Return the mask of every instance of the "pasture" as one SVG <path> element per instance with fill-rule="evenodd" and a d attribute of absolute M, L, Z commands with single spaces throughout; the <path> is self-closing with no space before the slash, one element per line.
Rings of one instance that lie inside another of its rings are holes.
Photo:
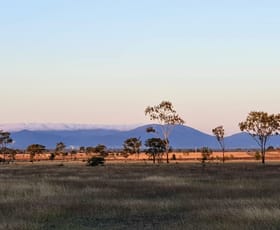
<path fill-rule="evenodd" d="M 105 166 L 91 167 L 86 167 L 84 163 L 67 163 L 63 164 L 35 162 L 20 164 L 0 165 L 0 229 L 17 229 L 21 230 L 44 229 L 65 229 L 69 230 L 112 229 L 263 229 L 279 229 L 280 223 L 280 164 L 272 163 L 264 166 L 259 163 L 228 163 L 224 165 L 215 163 L 207 164 L 204 168 L 198 163 L 161 164 L 157 165 L 139 163 L 135 164 L 131 163 L 105 164 Z"/>

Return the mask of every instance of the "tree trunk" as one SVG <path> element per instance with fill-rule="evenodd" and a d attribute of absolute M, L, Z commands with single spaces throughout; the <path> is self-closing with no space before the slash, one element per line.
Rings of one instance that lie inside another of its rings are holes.
<path fill-rule="evenodd" d="M 265 149 L 262 149 L 262 164 L 265 164 Z"/>
<path fill-rule="evenodd" d="M 166 162 L 168 165 L 169 161 L 169 144 L 167 138 L 166 140 Z"/>

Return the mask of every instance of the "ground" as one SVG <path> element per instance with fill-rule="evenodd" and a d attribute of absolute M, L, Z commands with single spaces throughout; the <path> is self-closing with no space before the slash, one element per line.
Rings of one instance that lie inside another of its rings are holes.
<path fill-rule="evenodd" d="M 0 165 L 0 229 L 70 229 L 106 229 L 263 229 L 279 229 L 280 223 L 280 176 L 280 165 L 274 163 L 264 166 L 259 163 L 211 163 L 203 167 L 198 163 L 177 163 L 156 165 L 139 163 L 135 164 L 114 164 L 108 163 L 104 166 L 92 167 L 87 167 L 84 162 L 76 163 L 50 163 L 37 162 L 33 163 Z"/>

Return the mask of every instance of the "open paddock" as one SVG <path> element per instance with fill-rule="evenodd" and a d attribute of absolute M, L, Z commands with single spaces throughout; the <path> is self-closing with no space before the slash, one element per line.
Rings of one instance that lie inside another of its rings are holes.
<path fill-rule="evenodd" d="M 132 154 L 126 157 L 121 153 L 110 153 L 105 159 L 109 162 L 149 162 L 152 158 L 144 152 L 137 154 Z M 244 161 L 248 161 L 257 162 L 255 155 L 256 151 L 226 151 L 225 154 L 225 161 L 227 162 Z M 201 158 L 201 152 L 173 152 L 169 154 L 169 158 L 171 162 L 199 162 Z M 92 153 L 88 154 L 82 153 L 78 153 L 74 154 L 69 154 L 64 156 L 62 155 L 56 155 L 54 161 L 85 161 L 91 157 L 99 154 Z M 266 159 L 269 161 L 280 161 L 280 151 L 268 151 L 266 154 Z M 26 153 L 15 154 L 14 161 L 18 162 L 25 161 L 30 161 L 30 155 Z M 33 159 L 35 161 L 46 161 L 50 160 L 51 153 L 36 154 Z M 222 159 L 222 152 L 213 152 L 212 156 L 212 162 L 220 162 Z M 11 160 L 10 156 L 6 155 L 4 159 Z M 163 154 L 162 159 L 163 163 L 166 158 L 165 154 Z M 0 154 L 0 158 L 4 158 L 4 155 Z"/>
<path fill-rule="evenodd" d="M 207 164 L 204 168 L 198 163 L 145 164 L 141 163 L 129 164 L 113 164 L 109 163 L 104 166 L 92 167 L 86 167 L 84 162 L 65 162 L 65 164 L 58 164 L 54 161 L 41 162 L 0 165 L 0 229 L 18 229 L 22 230 L 51 229 L 85 230 L 94 229 L 204 229 L 279 229 L 280 223 L 280 164 L 270 163 L 264 166 L 259 163 L 245 163 Z"/>

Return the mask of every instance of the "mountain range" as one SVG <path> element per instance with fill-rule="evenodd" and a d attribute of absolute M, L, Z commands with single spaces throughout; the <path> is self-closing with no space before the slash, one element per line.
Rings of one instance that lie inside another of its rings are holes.
<path fill-rule="evenodd" d="M 65 126 L 59 128 L 63 129 L 53 129 L 44 125 L 44 129 L 34 129 L 30 130 L 26 129 L 21 130 L 11 131 L 11 136 L 14 141 L 12 145 L 13 148 L 25 149 L 29 144 L 41 144 L 50 149 L 55 148 L 57 142 L 64 142 L 68 148 L 78 148 L 81 146 L 95 146 L 99 144 L 103 144 L 110 148 L 122 148 L 123 142 L 128 138 L 133 137 L 140 138 L 144 146 L 144 144 L 146 139 L 160 136 L 160 125 L 145 125 L 130 129 L 105 128 L 77 127 L 72 127 L 69 124 L 66 129 Z M 170 136 L 170 145 L 175 149 L 180 149 L 199 148 L 205 146 L 216 149 L 220 148 L 215 136 L 210 135 L 190 127 L 182 125 L 178 125 L 174 127 Z M 225 144 L 227 149 L 245 148 L 247 149 L 254 148 L 258 148 L 257 143 L 246 133 L 239 133 L 225 137 Z M 280 136 L 273 136 L 268 143 L 267 146 L 280 147 Z M 152 126 L 156 131 L 156 133 L 147 133 L 146 128 Z"/>

